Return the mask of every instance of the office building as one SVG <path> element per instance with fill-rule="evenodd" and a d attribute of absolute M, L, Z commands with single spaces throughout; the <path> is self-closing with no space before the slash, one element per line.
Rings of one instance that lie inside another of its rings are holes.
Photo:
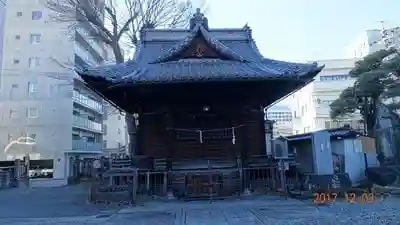
<path fill-rule="evenodd" d="M 291 106 L 293 114 L 293 126 L 294 134 L 300 134 L 320 130 L 341 127 L 345 125 L 349 125 L 356 129 L 360 129 L 360 115 L 356 114 L 343 117 L 334 120 L 330 118 L 330 104 L 339 97 L 340 93 L 346 88 L 354 84 L 355 79 L 350 76 L 349 71 L 354 67 L 354 63 L 358 60 L 353 58 L 354 59 L 340 59 L 324 60 L 318 61 L 318 64 L 324 64 L 325 68 L 318 75 L 314 81 L 295 93 L 290 97 L 292 102 Z"/>
<path fill-rule="evenodd" d="M 266 110 L 266 119 L 273 121 L 273 138 L 275 138 L 281 136 L 289 136 L 293 134 L 292 112 L 290 108 L 287 106 L 278 104 L 271 107 Z"/>

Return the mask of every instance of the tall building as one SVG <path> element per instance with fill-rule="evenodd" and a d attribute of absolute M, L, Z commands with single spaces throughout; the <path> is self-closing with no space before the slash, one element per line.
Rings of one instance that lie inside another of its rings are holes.
<path fill-rule="evenodd" d="M 350 49 L 350 57 L 357 58 L 362 58 L 369 54 L 370 54 L 379 50 L 394 47 L 400 50 L 400 27 L 396 27 L 392 28 L 385 29 L 377 30 L 379 29 L 368 30 L 364 31 L 356 40 L 352 45 Z"/>
<path fill-rule="evenodd" d="M 350 58 L 362 58 L 371 53 L 379 50 L 385 47 L 381 41 L 382 37 L 382 30 L 374 29 L 370 29 L 372 30 L 367 30 L 361 33 L 350 46 L 349 55 Z"/>
<path fill-rule="evenodd" d="M 320 64 L 324 64 L 325 68 L 318 75 L 313 82 L 303 88 L 290 96 L 292 104 L 291 106 L 293 113 L 293 128 L 295 134 L 305 133 L 325 129 L 341 127 L 345 125 L 349 125 L 356 129 L 360 129 L 360 116 L 356 114 L 347 116 L 339 119 L 333 120 L 330 117 L 330 104 L 339 97 L 339 94 L 346 88 L 353 85 L 355 79 L 350 76 L 349 72 L 354 66 L 357 59 L 334 59 L 330 60 L 322 60 L 317 62 Z"/>
<path fill-rule="evenodd" d="M 51 18 L 52 12 L 39 1 L 13 0 L 8 2 L 5 8 L 4 37 L 2 52 L 1 88 L 0 123 L 0 149 L 4 149 L 1 159 L 11 159 L 29 154 L 32 159 L 53 159 L 54 165 L 53 177 L 64 179 L 69 175 L 69 160 L 75 156 L 88 157 L 102 153 L 103 137 L 103 121 L 105 114 L 102 98 L 90 91 L 76 74 L 74 68 L 90 65 L 95 66 L 103 63 L 108 57 L 103 45 L 90 35 L 93 27 L 81 27 L 73 31 L 69 30 L 67 23 L 58 23 Z"/>
<path fill-rule="evenodd" d="M 281 136 L 289 136 L 293 134 L 292 113 L 292 112 L 289 106 L 277 104 L 267 109 L 266 116 L 267 120 L 273 121 L 273 137 L 275 138 Z"/>
<path fill-rule="evenodd" d="M 8 0 L 0 0 L 0 62 L 3 60 L 2 59 L 3 40 L 4 34 L 4 23 L 6 8 L 6 1 Z M 1 85 L 1 78 L 0 80 L 0 87 Z M 1 66 L 1 62 L 0 64 L 0 68 Z"/>
<path fill-rule="evenodd" d="M 125 121 L 125 117 L 123 113 L 120 112 L 116 109 L 109 106 L 109 104 L 105 104 L 106 111 L 104 119 L 103 140 L 103 153 L 106 155 L 110 155 L 114 153 L 128 153 L 128 136 L 127 129 Z"/>

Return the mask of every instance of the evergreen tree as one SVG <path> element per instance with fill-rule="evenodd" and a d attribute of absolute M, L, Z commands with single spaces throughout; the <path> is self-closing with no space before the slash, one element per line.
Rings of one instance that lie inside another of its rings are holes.
<path fill-rule="evenodd" d="M 396 84 L 397 70 L 400 70 L 400 64 L 399 57 L 395 49 L 389 49 L 387 50 L 381 50 L 371 54 L 356 62 L 354 67 L 350 72 L 351 75 L 356 78 L 354 85 L 343 90 L 338 99 L 330 104 L 331 111 L 330 114 L 332 119 L 358 112 L 366 122 L 368 130 L 368 135 L 373 136 L 377 117 L 376 113 L 377 105 L 389 98 L 396 96 L 400 91 Z"/>

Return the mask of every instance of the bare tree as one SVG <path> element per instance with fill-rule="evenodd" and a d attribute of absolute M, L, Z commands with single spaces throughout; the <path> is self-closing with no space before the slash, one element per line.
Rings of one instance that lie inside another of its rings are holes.
<path fill-rule="evenodd" d="M 183 1 L 179 0 L 43 0 L 46 6 L 54 12 L 53 18 L 57 21 L 69 23 L 70 29 L 73 30 L 80 26 L 93 27 L 91 34 L 92 37 L 110 47 L 114 55 L 115 63 L 123 63 L 126 59 L 123 49 L 126 48 L 131 49 L 137 47 L 140 42 L 140 31 L 145 28 L 166 27 L 182 27 L 188 25 L 189 19 L 193 10 L 193 6 L 190 0 Z M 126 113 L 125 115 L 128 131 L 130 138 L 129 149 L 132 154 L 134 149 L 136 127 L 134 124 L 135 119 L 132 114 Z"/>
<path fill-rule="evenodd" d="M 139 34 L 141 29 L 159 27 L 178 27 L 187 25 L 193 7 L 191 1 L 169 0 L 44 0 L 45 5 L 54 12 L 53 18 L 57 21 L 70 23 L 70 28 L 73 29 L 79 26 L 90 26 L 94 28 L 91 35 L 99 41 L 107 45 L 112 49 L 116 63 L 121 63 L 125 61 L 123 47 L 135 47 L 139 44 L 140 36 Z"/>

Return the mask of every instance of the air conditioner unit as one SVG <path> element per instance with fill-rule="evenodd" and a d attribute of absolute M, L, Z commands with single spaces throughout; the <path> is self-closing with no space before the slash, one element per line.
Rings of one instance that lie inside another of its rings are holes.
<path fill-rule="evenodd" d="M 273 145 L 273 157 L 276 159 L 287 159 L 289 158 L 288 153 L 288 146 L 287 139 L 283 137 L 278 137 L 278 138 L 272 141 Z"/>

